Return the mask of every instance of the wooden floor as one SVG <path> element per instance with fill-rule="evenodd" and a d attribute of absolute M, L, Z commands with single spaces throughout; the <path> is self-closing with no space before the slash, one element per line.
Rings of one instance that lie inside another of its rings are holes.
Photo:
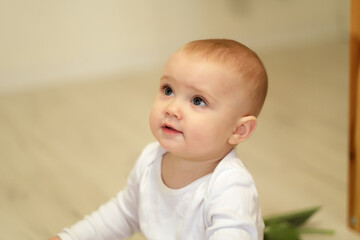
<path fill-rule="evenodd" d="M 95 77 L 90 82 L 27 92 L 0 95 L 0 239 L 47 239 L 92 211 L 117 193 L 124 185 L 131 167 L 145 144 L 153 140 L 148 127 L 148 115 L 157 86 L 160 68 L 150 73 L 145 72 L 131 75 L 114 75 Z M 360 235 L 350 230 L 346 224 L 347 220 L 348 162 L 348 45 L 339 43 L 328 43 L 310 46 L 269 51 L 259 53 L 268 69 L 270 80 L 269 95 L 255 135 L 247 142 L 238 147 L 239 154 L 254 176 L 257 183 L 264 215 L 322 205 L 322 210 L 311 219 L 309 226 L 335 229 L 336 233 L 334 237 L 307 236 L 303 239 L 355 240 L 360 239 Z M 139 234 L 131 239 L 144 239 Z"/>

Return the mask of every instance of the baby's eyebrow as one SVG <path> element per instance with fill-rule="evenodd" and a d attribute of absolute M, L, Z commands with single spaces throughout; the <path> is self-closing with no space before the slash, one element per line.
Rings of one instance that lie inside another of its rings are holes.
<path fill-rule="evenodd" d="M 174 79 L 166 75 L 162 76 L 160 79 L 160 83 L 166 81 L 174 81 Z"/>

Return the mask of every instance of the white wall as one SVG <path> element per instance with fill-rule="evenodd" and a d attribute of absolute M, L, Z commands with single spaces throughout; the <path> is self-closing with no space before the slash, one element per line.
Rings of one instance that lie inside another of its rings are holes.
<path fill-rule="evenodd" d="M 178 0 L 106 0 L 102 1 L 88 0 L 71 1 L 67 0 L 39 0 L 35 1 L 23 0 L 0 0 L 0 92 L 4 92 L 60 84 L 68 79 L 86 79 L 86 76 L 98 75 L 114 72 L 127 72 L 147 70 L 161 66 L 171 53 L 187 41 L 200 38 L 221 37 L 236 39 L 257 50 L 277 47 L 283 45 L 290 45 L 347 38 L 349 11 L 349 0 Z"/>

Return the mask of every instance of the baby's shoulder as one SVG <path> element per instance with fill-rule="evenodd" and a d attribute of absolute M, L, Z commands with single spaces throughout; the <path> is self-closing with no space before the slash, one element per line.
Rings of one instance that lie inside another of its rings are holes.
<path fill-rule="evenodd" d="M 258 194 L 254 180 L 251 174 L 239 160 L 232 161 L 227 161 L 219 166 L 212 175 L 204 195 L 204 213 L 212 214 L 214 209 L 223 206 L 228 206 L 225 208 L 234 209 L 258 209 L 259 205 Z"/>
<path fill-rule="evenodd" d="M 250 184 L 254 183 L 254 179 L 249 171 L 243 163 L 237 156 L 236 154 L 231 154 L 229 157 L 229 155 L 222 160 L 214 171 L 212 179 L 214 183 L 219 182 L 239 182 L 245 184 Z"/>
<path fill-rule="evenodd" d="M 257 196 L 257 191 L 254 180 L 251 174 L 242 162 L 237 156 L 238 155 L 233 154 L 232 156 L 228 156 L 221 161 L 218 166 L 213 173 L 208 183 L 206 195 L 209 198 L 223 194 L 223 193 L 228 191 L 229 195 L 233 194 L 237 195 L 238 194 L 242 195 L 244 193 L 252 195 Z"/>
<path fill-rule="evenodd" d="M 204 198 L 203 212 L 206 226 L 209 230 L 209 235 L 220 230 L 227 231 L 227 229 L 236 229 L 241 232 L 246 231 L 250 231 L 254 233 L 257 231 L 261 232 L 263 227 L 261 216 L 261 210 L 257 190 L 252 176 L 245 166 L 234 153 L 232 156 L 228 156 L 223 159 L 213 173 Z"/>

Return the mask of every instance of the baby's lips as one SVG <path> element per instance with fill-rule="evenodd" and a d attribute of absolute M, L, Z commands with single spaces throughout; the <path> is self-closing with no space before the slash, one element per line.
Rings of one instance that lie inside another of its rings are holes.
<path fill-rule="evenodd" d="M 170 129 L 169 130 L 175 131 L 179 133 L 183 133 L 172 126 L 168 124 L 164 124 L 163 123 L 162 128 Z"/>

